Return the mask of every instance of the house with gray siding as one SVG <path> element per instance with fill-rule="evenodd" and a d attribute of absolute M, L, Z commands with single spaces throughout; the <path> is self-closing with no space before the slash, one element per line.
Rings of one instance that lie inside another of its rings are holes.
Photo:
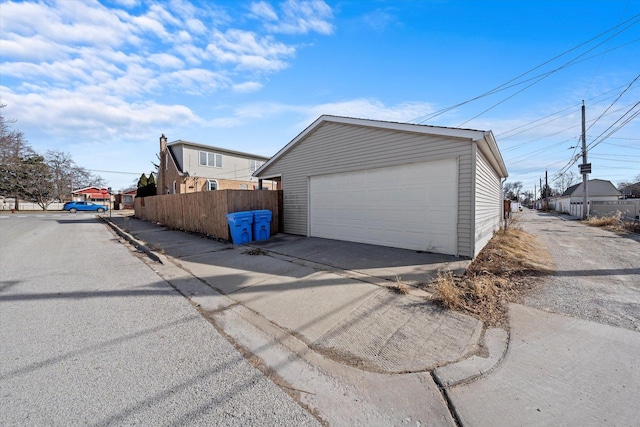
<path fill-rule="evenodd" d="M 259 180 L 279 181 L 283 194 L 283 226 L 286 233 L 358 242 L 473 258 L 490 239 L 502 219 L 502 183 L 508 174 L 492 132 L 323 115 L 292 140 L 254 173 Z"/>
<path fill-rule="evenodd" d="M 160 161 L 156 185 L 158 194 L 174 194 L 216 190 L 237 189 L 253 190 L 258 188 L 258 180 L 251 175 L 270 158 L 234 150 L 181 140 L 168 142 L 164 134 L 160 137 L 160 152 L 158 157 Z M 265 188 L 276 189 L 275 184 L 269 182 L 262 186 Z"/>

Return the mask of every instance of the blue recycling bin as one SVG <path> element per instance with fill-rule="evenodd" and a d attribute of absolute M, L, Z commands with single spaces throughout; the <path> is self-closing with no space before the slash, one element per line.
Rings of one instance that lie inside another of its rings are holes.
<path fill-rule="evenodd" d="M 272 217 L 272 212 L 269 210 L 252 210 L 253 216 L 253 234 L 254 240 L 258 241 L 263 240 L 268 240 L 270 237 L 270 224 Z"/>
<path fill-rule="evenodd" d="M 234 244 L 244 244 L 252 241 L 252 232 L 253 214 L 252 211 L 229 213 L 226 215 L 230 229 L 232 240 Z"/>

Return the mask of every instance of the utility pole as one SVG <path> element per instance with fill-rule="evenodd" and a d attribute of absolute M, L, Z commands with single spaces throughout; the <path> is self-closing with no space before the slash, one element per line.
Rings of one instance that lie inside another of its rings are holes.
<path fill-rule="evenodd" d="M 549 206 L 549 202 L 548 199 L 550 191 L 548 184 L 548 172 L 549 171 L 545 170 L 545 203 L 547 207 L 548 210 Z"/>
<path fill-rule="evenodd" d="M 535 208 L 537 197 L 537 187 L 535 183 L 534 185 L 533 202 L 533 207 Z"/>
<path fill-rule="evenodd" d="M 582 143 L 582 165 L 580 165 L 580 170 L 582 174 L 583 182 L 583 200 L 582 219 L 586 220 L 589 214 L 588 195 L 588 173 L 591 173 L 590 166 L 587 162 L 586 133 L 586 127 L 585 108 L 584 101 L 583 99 L 582 110 L 582 137 L 581 135 Z"/>
<path fill-rule="evenodd" d="M 541 193 L 540 194 L 541 206 L 541 210 L 544 210 L 543 197 L 544 197 L 543 194 L 542 180 L 541 178 L 539 179 L 540 185 L 540 189 Z"/>

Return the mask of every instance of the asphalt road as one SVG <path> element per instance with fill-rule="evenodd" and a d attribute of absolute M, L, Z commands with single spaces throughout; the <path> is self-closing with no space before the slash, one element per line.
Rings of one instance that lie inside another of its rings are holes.
<path fill-rule="evenodd" d="M 0 425 L 181 425 L 317 425 L 318 421 L 243 358 L 190 304 L 126 247 L 92 214 L 0 215 Z"/>

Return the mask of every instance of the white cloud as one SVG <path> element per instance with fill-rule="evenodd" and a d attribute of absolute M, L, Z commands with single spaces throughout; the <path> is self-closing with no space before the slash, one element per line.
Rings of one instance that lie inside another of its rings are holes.
<path fill-rule="evenodd" d="M 407 122 L 417 117 L 434 111 L 433 105 L 427 103 L 415 102 L 403 103 L 395 105 L 387 105 L 375 99 L 355 99 L 345 101 L 322 104 L 307 108 L 306 116 L 305 120 L 309 123 L 324 114 L 388 121 L 401 122 Z"/>
<path fill-rule="evenodd" d="M 261 83 L 253 81 L 249 81 L 249 82 L 240 83 L 238 84 L 234 84 L 231 89 L 235 92 L 242 93 L 248 93 L 255 92 L 261 89 L 263 86 Z"/>
<path fill-rule="evenodd" d="M 345 101 L 312 105 L 298 105 L 268 102 L 264 102 L 248 104 L 235 108 L 230 116 L 217 118 L 217 123 L 223 123 L 227 126 L 240 126 L 256 120 L 270 120 L 286 114 L 293 118 L 298 116 L 299 120 L 291 122 L 291 129 L 302 130 L 322 115 L 332 115 L 379 120 L 401 122 L 406 122 L 425 113 L 434 111 L 433 105 L 426 103 L 416 102 L 402 103 L 394 105 L 387 105 L 375 99 L 354 99 Z"/>
<path fill-rule="evenodd" d="M 220 88 L 225 88 L 229 86 L 229 80 L 224 76 L 205 69 L 201 69 L 191 68 L 193 69 L 180 70 L 169 73 L 165 73 L 158 77 L 158 81 L 165 86 L 172 85 L 182 90 L 187 93 L 195 95 L 200 95 L 214 92 Z"/>
<path fill-rule="evenodd" d="M 267 30 L 275 33 L 296 34 L 305 34 L 311 32 L 315 32 L 327 35 L 333 33 L 334 27 L 331 21 L 333 17 L 333 12 L 330 6 L 321 0 L 286 0 L 280 4 L 281 17 L 279 17 L 271 5 L 263 1 L 252 3 L 250 9 L 251 12 L 249 16 L 253 18 L 268 21 L 263 24 Z"/>
<path fill-rule="evenodd" d="M 278 17 L 275 11 L 272 6 L 264 1 L 256 2 L 250 5 L 251 16 L 260 19 L 265 19 L 271 21 L 277 21 Z"/>
<path fill-rule="evenodd" d="M 269 71 L 276 71 L 287 67 L 287 63 L 282 59 L 291 56 L 295 53 L 295 48 L 276 41 L 270 37 L 257 38 L 256 33 L 234 29 L 231 29 L 224 33 L 218 32 L 214 33 L 212 43 L 207 46 L 207 52 L 218 61 L 223 63 L 228 62 L 236 64 L 241 68 Z"/>
<path fill-rule="evenodd" d="M 158 53 L 154 54 L 151 54 L 147 59 L 161 69 L 182 69 L 184 66 L 184 61 L 177 57 L 173 55 L 165 53 Z"/>
<path fill-rule="evenodd" d="M 20 128 L 29 127 L 37 128 L 44 123 L 55 123 L 55 126 L 48 129 L 48 133 L 53 137 L 69 140 L 79 140 L 109 142 L 135 137 L 140 134 L 165 126 L 185 125 L 203 122 L 200 118 L 187 107 L 179 105 L 163 105 L 152 102 L 127 103 L 116 97 L 105 97 L 87 92 L 83 93 L 60 89 L 52 89 L 40 94 L 33 93 L 28 95 L 16 94 L 6 87 L 0 87 L 3 97 L 2 102 L 10 105 L 12 114 L 19 118 Z"/>
<path fill-rule="evenodd" d="M 112 0 L 117 4 L 122 5 L 122 6 L 131 8 L 136 6 L 140 3 L 139 2 L 138 0 Z"/>
<path fill-rule="evenodd" d="M 378 9 L 363 16 L 363 20 L 367 25 L 375 30 L 380 31 L 386 29 L 389 25 L 394 24 L 398 22 L 398 18 L 393 14 L 389 8 L 384 9 Z"/>
<path fill-rule="evenodd" d="M 333 31 L 333 26 L 329 21 L 333 16 L 332 10 L 324 1 L 320 0 L 301 1 L 297 0 L 287 0 L 282 6 L 284 16 L 282 20 L 282 24 L 277 28 L 284 33 L 305 33 L 313 31 L 323 34 L 331 34 Z"/>

